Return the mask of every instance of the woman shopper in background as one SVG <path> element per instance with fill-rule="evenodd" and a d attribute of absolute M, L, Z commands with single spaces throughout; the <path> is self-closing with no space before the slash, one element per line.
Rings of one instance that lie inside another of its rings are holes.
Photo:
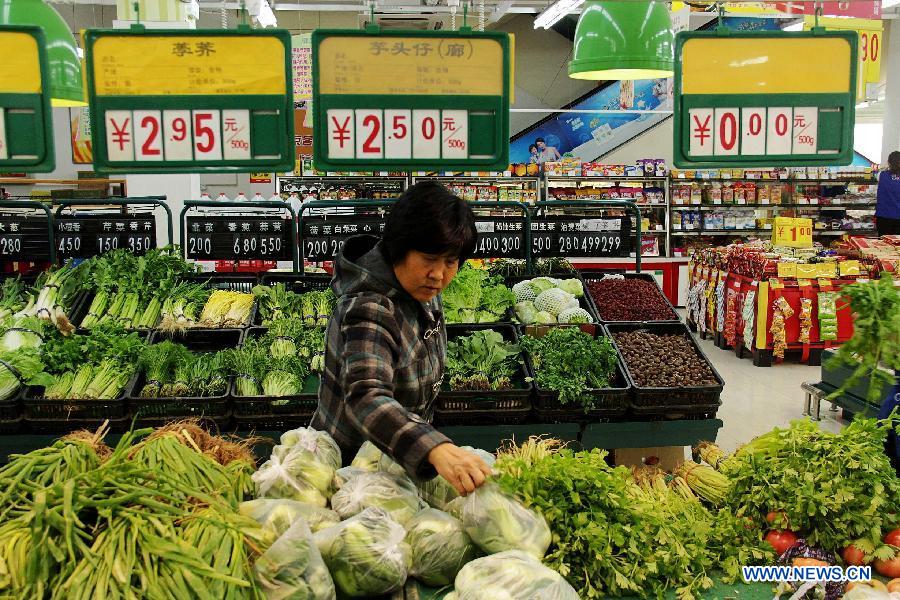
<path fill-rule="evenodd" d="M 888 235 L 900 235 L 900 151 L 893 151 L 888 158 L 888 169 L 879 174 L 877 191 L 876 214 L 876 227 L 879 236 Z"/>
<path fill-rule="evenodd" d="M 439 474 L 464 495 L 483 484 L 491 469 L 479 457 L 458 447 L 431 425 L 435 401 L 442 381 L 448 340 L 439 295 L 455 276 L 461 264 L 473 254 L 477 238 L 474 215 L 469 205 L 435 182 L 423 182 L 409 188 L 391 208 L 382 239 L 372 236 L 357 236 L 347 240 L 335 265 L 332 287 L 339 300 L 327 329 L 325 366 L 320 385 L 317 410 L 310 426 L 328 432 L 339 444 L 347 465 L 365 441 L 370 441 L 417 479 L 430 479 Z"/>

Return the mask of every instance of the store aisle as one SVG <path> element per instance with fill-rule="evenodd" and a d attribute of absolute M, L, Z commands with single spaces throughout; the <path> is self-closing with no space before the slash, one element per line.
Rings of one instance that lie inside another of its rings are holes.
<path fill-rule="evenodd" d="M 726 451 L 730 451 L 777 426 L 785 426 L 792 420 L 802 417 L 804 394 L 800 386 L 805 381 L 820 382 L 820 368 L 794 363 L 779 364 L 770 368 L 755 367 L 750 359 L 739 359 L 733 353 L 716 348 L 711 340 L 698 340 L 701 347 L 725 381 L 721 407 L 717 415 L 724 423 L 717 440 Z M 842 425 L 839 412 L 829 412 L 830 403 L 822 403 L 820 426 L 829 431 L 838 431 Z"/>

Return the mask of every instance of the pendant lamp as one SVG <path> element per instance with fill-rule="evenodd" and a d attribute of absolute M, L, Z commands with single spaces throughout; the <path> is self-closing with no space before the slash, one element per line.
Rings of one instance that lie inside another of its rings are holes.
<path fill-rule="evenodd" d="M 79 58 L 75 39 L 68 26 L 56 10 L 41 0 L 0 0 L 0 25 L 32 25 L 41 27 L 44 32 L 48 56 L 51 100 L 52 106 L 85 106 L 81 62 Z"/>
<path fill-rule="evenodd" d="M 575 79 L 598 80 L 618 80 L 651 79 L 669 77 L 674 74 L 674 36 L 670 17 L 665 3 L 656 1 L 590 0 L 586 4 L 578 22 L 574 39 L 573 58 L 569 65 L 569 76 Z"/>

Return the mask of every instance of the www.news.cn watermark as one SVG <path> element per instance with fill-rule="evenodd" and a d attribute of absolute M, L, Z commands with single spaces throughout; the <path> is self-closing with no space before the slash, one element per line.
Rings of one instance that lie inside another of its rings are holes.
<path fill-rule="evenodd" d="M 742 574 L 745 582 L 750 583 L 801 582 L 857 582 L 870 581 L 872 577 L 872 568 L 868 566 L 850 566 L 845 569 L 839 566 L 806 566 L 802 567 L 792 566 L 757 566 L 755 567 L 742 567 Z"/>

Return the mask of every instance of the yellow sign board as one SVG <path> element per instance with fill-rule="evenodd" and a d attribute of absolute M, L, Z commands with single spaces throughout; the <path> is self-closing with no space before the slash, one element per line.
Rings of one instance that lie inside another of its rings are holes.
<path fill-rule="evenodd" d="M 859 37 L 858 55 L 857 100 L 865 100 L 867 96 L 866 91 L 867 84 L 878 84 L 881 79 L 880 67 L 883 48 L 883 21 L 875 19 L 820 18 L 819 25 L 831 30 L 856 31 Z M 806 16 L 804 20 L 804 30 L 811 30 L 815 24 L 815 17 Z"/>
<path fill-rule="evenodd" d="M 36 40 L 33 36 L 23 32 L 13 31 L 2 31 L 0 35 L 0 54 L 3 58 L 0 62 L 0 93 L 22 93 L 33 94 L 42 92 L 39 48 Z"/>
<path fill-rule="evenodd" d="M 681 60 L 682 66 L 682 94 L 778 94 L 801 93 L 846 93 L 850 84 L 851 47 L 845 40 L 840 38 L 767 38 L 763 44 L 757 39 L 745 38 L 693 38 L 684 44 Z"/>
<path fill-rule="evenodd" d="M 97 96 L 224 95 L 284 95 L 287 91 L 284 45 L 276 38 L 238 35 L 230 36 L 203 36 L 186 34 L 185 36 L 122 36 L 108 35 L 97 39 L 93 46 L 94 84 Z"/>
<path fill-rule="evenodd" d="M 812 247 L 813 243 L 812 238 L 812 219 L 804 218 L 776 217 L 774 221 L 772 237 L 772 243 L 776 246 L 800 248 L 805 248 Z"/>
<path fill-rule="evenodd" d="M 390 95 L 453 95 L 500 96 L 504 93 L 503 48 L 495 39 L 480 39 L 401 37 L 380 36 L 376 38 L 364 37 L 331 37 L 324 39 L 319 47 L 318 70 L 319 94 Z"/>

